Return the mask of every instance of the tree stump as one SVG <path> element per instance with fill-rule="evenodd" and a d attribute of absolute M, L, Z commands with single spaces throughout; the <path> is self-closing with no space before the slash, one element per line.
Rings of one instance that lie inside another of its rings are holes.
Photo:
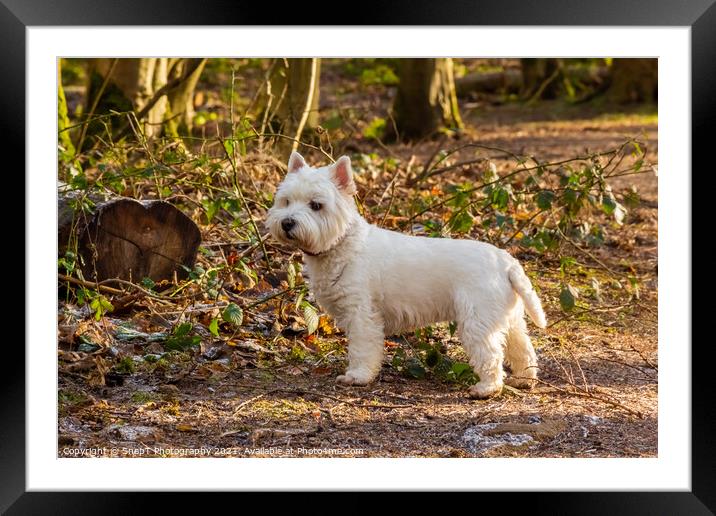
<path fill-rule="evenodd" d="M 138 282 L 147 277 L 156 282 L 173 278 L 175 272 L 180 279 L 187 274 L 182 266 L 193 268 L 201 238 L 200 231 L 192 220 L 171 204 L 159 200 L 142 201 L 126 198 L 119 198 L 99 205 L 87 225 L 79 230 L 78 247 L 82 272 L 86 280 L 99 281 L 116 278 Z"/>

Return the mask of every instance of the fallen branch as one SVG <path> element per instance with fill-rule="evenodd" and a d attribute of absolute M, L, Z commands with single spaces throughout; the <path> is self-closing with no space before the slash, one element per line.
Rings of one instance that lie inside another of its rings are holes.
<path fill-rule="evenodd" d="M 606 307 L 599 307 L 587 309 L 581 309 L 577 312 L 573 312 L 562 317 L 554 321 L 548 325 L 545 329 L 551 328 L 557 324 L 575 317 L 581 315 L 588 313 L 601 312 L 611 312 L 618 311 L 631 305 L 633 303 L 630 302 L 619 305 L 612 306 Z"/>
<path fill-rule="evenodd" d="M 630 408 L 619 402 L 607 397 L 597 395 L 592 391 L 586 392 L 580 391 L 576 385 L 572 385 L 575 390 L 570 391 L 543 380 L 537 379 L 538 382 L 554 389 L 562 393 L 583 398 L 593 399 L 618 408 L 643 420 L 644 415 L 639 411 Z"/>

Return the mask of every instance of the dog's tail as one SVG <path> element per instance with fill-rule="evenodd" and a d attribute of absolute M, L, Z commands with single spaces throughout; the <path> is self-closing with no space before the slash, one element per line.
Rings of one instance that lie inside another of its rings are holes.
<path fill-rule="evenodd" d="M 508 271 L 508 276 L 512 286 L 516 293 L 522 298 L 526 311 L 537 327 L 541 328 L 545 328 L 547 324 L 546 318 L 542 308 L 540 300 L 535 292 L 529 279 L 519 263 L 515 262 Z"/>

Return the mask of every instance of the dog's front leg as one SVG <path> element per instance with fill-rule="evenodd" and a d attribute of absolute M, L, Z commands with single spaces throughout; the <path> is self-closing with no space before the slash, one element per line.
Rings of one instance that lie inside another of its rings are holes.
<path fill-rule="evenodd" d="M 382 316 L 376 311 L 372 309 L 359 309 L 352 313 L 346 325 L 349 343 L 348 352 L 349 365 L 345 374 L 337 377 L 336 382 L 346 385 L 366 385 L 376 378 L 381 368 L 384 350 L 384 326 Z"/>

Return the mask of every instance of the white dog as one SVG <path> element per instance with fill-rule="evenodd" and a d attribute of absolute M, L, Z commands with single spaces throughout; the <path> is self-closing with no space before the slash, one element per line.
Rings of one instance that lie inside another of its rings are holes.
<path fill-rule="evenodd" d="M 473 241 L 410 236 L 369 225 L 358 213 L 353 197 L 356 191 L 349 157 L 343 156 L 333 165 L 315 169 L 308 166 L 300 154 L 292 152 L 288 165 L 288 174 L 278 188 L 266 221 L 271 233 L 279 241 L 293 245 L 303 251 L 309 284 L 319 304 L 334 317 L 337 325 L 347 333 L 349 366 L 345 374 L 337 377 L 339 384 L 364 385 L 375 379 L 382 365 L 385 336 L 444 321 L 457 321 L 460 340 L 480 381 L 469 389 L 471 397 L 484 398 L 500 393 L 504 384 L 503 359 L 511 367 L 512 375 L 506 382 L 515 387 L 530 388 L 537 378 L 537 359 L 523 320 L 525 309 L 537 326 L 544 329 L 546 321 L 540 302 L 519 262 L 506 252 L 486 243 Z"/>

